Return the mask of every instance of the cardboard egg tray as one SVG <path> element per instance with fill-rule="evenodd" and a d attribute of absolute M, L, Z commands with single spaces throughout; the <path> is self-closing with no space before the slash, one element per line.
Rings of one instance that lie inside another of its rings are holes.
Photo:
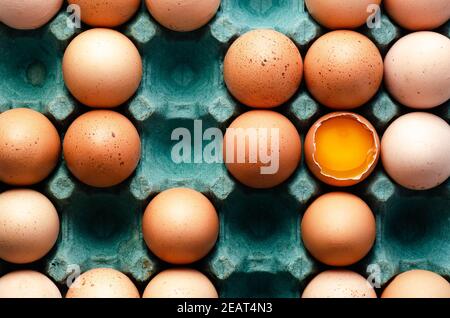
<path fill-rule="evenodd" d="M 254 28 L 273 28 L 286 34 L 298 45 L 304 58 L 309 45 L 322 34 L 327 32 L 310 17 L 301 0 L 223 0 L 219 13 L 208 25 L 197 31 L 188 33 L 176 33 L 163 28 L 151 18 L 144 5 L 136 16 L 119 30 L 129 36 L 139 49 L 144 61 L 144 76 L 139 91 L 127 104 L 118 109 L 134 122 L 140 133 L 142 141 L 142 158 L 134 175 L 119 186 L 107 189 L 95 189 L 84 185 L 71 176 L 62 159 L 57 169 L 47 180 L 33 187 L 47 195 L 57 207 L 61 220 L 61 233 L 55 248 L 42 261 L 26 265 L 0 264 L 0 273 L 24 267 L 36 269 L 52 277 L 64 292 L 66 280 L 78 265 L 82 272 L 95 267 L 113 267 L 127 274 L 142 288 L 158 271 L 171 266 L 160 261 L 147 250 L 141 231 L 141 216 L 148 202 L 158 193 L 169 188 L 182 186 L 196 189 L 207 195 L 215 205 L 220 216 L 220 236 L 215 249 L 203 260 L 191 266 L 207 273 L 218 289 L 221 297 L 298 297 L 311 278 L 327 267 L 314 260 L 304 248 L 299 232 L 301 216 L 310 203 L 321 194 L 332 191 L 347 191 L 357 194 L 369 204 L 377 218 L 377 236 L 375 246 L 367 257 L 350 268 L 366 277 L 377 272 L 382 287 L 396 274 L 412 268 L 428 269 L 450 279 L 450 180 L 433 190 L 417 192 L 402 188 L 391 181 L 380 164 L 372 175 L 359 185 L 347 188 L 332 188 L 318 181 L 308 172 L 304 161 L 293 176 L 281 186 L 267 190 L 254 190 L 239 184 L 227 172 L 224 165 L 203 163 L 177 164 L 171 161 L 171 150 L 176 141 L 171 141 L 172 130 L 183 126 L 194 133 L 194 120 L 202 119 L 203 128 L 218 127 L 225 130 L 234 117 L 250 109 L 239 104 L 228 93 L 223 80 L 222 67 L 227 48 L 240 35 Z M 65 49 L 72 38 L 89 27 L 74 29 L 67 24 L 68 15 L 65 4 L 59 15 L 43 28 L 31 31 L 17 31 L 0 24 L 0 112 L 14 107 L 30 107 L 47 115 L 59 130 L 62 138 L 70 123 L 82 113 L 90 110 L 73 99 L 63 84 L 61 61 Z M 297 94 L 287 103 L 276 110 L 286 115 L 297 127 L 303 138 L 314 121 L 330 110 L 315 102 L 303 84 Z M 380 137 L 393 119 L 411 110 L 397 103 L 382 89 L 371 101 L 355 111 L 367 118 L 377 129 Z M 362 28 L 358 30 L 372 39 L 384 55 L 395 40 L 407 33 L 399 28 L 383 12 L 380 29 Z M 431 111 L 450 121 L 450 108 L 448 103 Z M 450 22 L 437 32 L 450 36 Z M 9 188 L 0 183 L 0 192 Z"/>

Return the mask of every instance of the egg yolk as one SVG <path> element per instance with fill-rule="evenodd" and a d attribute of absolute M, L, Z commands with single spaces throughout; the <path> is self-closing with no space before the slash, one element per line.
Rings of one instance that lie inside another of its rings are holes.
<path fill-rule="evenodd" d="M 376 146 L 373 134 L 365 125 L 354 118 L 346 117 L 335 117 L 329 119 L 321 124 L 321 126 L 317 129 L 315 139 L 315 159 L 321 168 L 322 173 L 336 178 L 342 179 L 355 178 L 361 176 L 369 168 L 372 163 L 376 153 Z"/>

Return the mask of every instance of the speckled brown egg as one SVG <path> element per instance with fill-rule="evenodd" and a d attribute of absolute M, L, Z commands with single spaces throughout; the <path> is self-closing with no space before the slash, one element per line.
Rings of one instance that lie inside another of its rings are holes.
<path fill-rule="evenodd" d="M 144 291 L 143 298 L 218 298 L 218 294 L 214 286 L 206 276 L 197 270 L 184 268 L 177 268 L 175 269 L 169 269 L 162 272 L 155 276 L 149 283 Z"/>
<path fill-rule="evenodd" d="M 450 1 L 446 0 L 384 0 L 384 7 L 387 12 L 393 19 L 396 22 L 402 27 L 411 30 L 429 30 L 437 28 L 447 22 L 450 18 Z"/>
<path fill-rule="evenodd" d="M 245 113 L 236 118 L 227 129 L 224 139 L 223 155 L 224 161 L 229 172 L 240 182 L 247 186 L 254 188 L 271 188 L 281 184 L 291 176 L 299 165 L 301 158 L 301 141 L 300 136 L 296 128 L 289 119 L 277 112 L 266 110 L 254 110 Z"/>
<path fill-rule="evenodd" d="M 322 25 L 330 29 L 351 29 L 359 27 L 366 23 L 367 20 L 375 11 L 369 6 L 374 5 L 379 6 L 382 0 L 306 0 L 305 3 L 309 12 L 314 18 L 317 21 Z"/>
<path fill-rule="evenodd" d="M 325 34 L 313 43 L 306 55 L 304 68 L 306 85 L 309 91 L 319 103 L 334 109 L 352 109 L 361 106 L 367 102 L 375 95 L 381 84 L 383 76 L 383 61 L 380 52 L 372 41 L 362 34 L 352 31 L 340 30 Z"/>
<path fill-rule="evenodd" d="M 175 188 L 164 191 L 156 196 L 150 203 L 146 209 L 143 218 L 142 225 L 142 229 L 145 241 L 152 252 L 164 261 L 175 264 L 185 264 L 192 263 L 199 260 L 208 254 L 214 246 L 217 240 L 219 231 L 219 219 L 216 210 L 210 201 L 201 193 L 191 189 L 185 188 Z"/>
<path fill-rule="evenodd" d="M 20 270 L 12 272 L 0 277 L 0 298 L 62 298 L 62 295 L 56 285 L 46 276 L 38 272 L 29 270 Z"/>
<path fill-rule="evenodd" d="M 302 219 L 301 226 L 301 234 L 303 242 L 308 251 L 318 260 L 325 264 L 333 266 L 346 266 L 354 264 L 363 258 L 370 250 L 374 243 L 376 235 L 376 229 L 375 218 L 369 206 L 361 199 L 353 194 L 341 192 L 332 192 L 321 196 L 312 203 L 307 209 Z"/>
<path fill-rule="evenodd" d="M 313 279 L 307 286 L 302 295 L 302 298 L 377 298 L 375 290 L 365 278 L 359 274 L 348 270 L 340 269 L 338 270 L 328 270 L 321 273 L 315 277 Z"/>
<path fill-rule="evenodd" d="M 65 84 L 74 97 L 82 103 L 90 107 L 105 108 L 116 107 L 126 102 L 138 89 L 143 73 L 141 57 L 138 50 L 131 41 L 123 34 L 114 30 L 100 28 L 96 28 L 84 32 L 79 35 L 70 43 L 65 52 L 62 65 Z"/>
<path fill-rule="evenodd" d="M 430 271 L 424 270 L 409 270 L 411 271 L 404 272 L 395 277 L 383 291 L 382 298 L 450 298 L 450 283 L 443 277 Z"/>
<path fill-rule="evenodd" d="M 42 194 L 33 190 L 20 189 L 6 191 L 0 194 L 0 258 L 9 262 L 21 264 L 33 262 L 41 258 L 49 252 L 54 245 L 58 237 L 60 227 L 58 214 L 53 204 Z"/>
<path fill-rule="evenodd" d="M 146 0 L 147 7 L 153 18 L 157 20 L 163 26 L 174 31 L 183 32 L 193 31 L 207 24 L 215 15 L 220 5 L 221 0 Z"/>
<path fill-rule="evenodd" d="M 66 298 L 140 298 L 139 292 L 133 282 L 124 274 L 116 270 L 109 268 L 95 268 L 97 269 L 92 269 L 84 273 L 77 278 L 70 287 L 66 295 Z"/>
<path fill-rule="evenodd" d="M 116 112 L 107 110 L 94 110 L 86 113 L 77 118 L 70 126 L 65 136 L 63 148 L 64 157 L 68 167 L 75 177 L 84 183 L 94 187 L 98 187 L 102 188 L 117 185 L 129 177 L 136 168 L 140 158 L 141 147 L 140 138 L 138 132 L 132 123 L 124 116 Z"/>
<path fill-rule="evenodd" d="M 332 112 L 318 119 L 309 130 L 305 139 L 305 160 L 309 169 L 316 178 L 329 185 L 342 187 L 351 186 L 361 182 L 367 178 L 374 170 L 379 160 L 381 147 L 379 137 L 376 130 L 370 122 L 359 114 L 348 112 Z"/>
<path fill-rule="evenodd" d="M 68 0 L 68 4 L 74 4 L 80 6 L 81 19 L 83 22 L 96 27 L 115 27 L 124 23 L 130 19 L 135 14 L 139 7 L 141 2 L 140 0 Z"/>
<path fill-rule="evenodd" d="M 20 108 L 10 110 L 0 114 L 0 181 L 6 183 L 19 186 L 30 185 L 40 182 L 48 176 L 56 166 L 59 159 L 61 148 L 61 143 L 59 135 L 56 129 L 53 125 L 45 116 L 38 112 L 30 109 Z"/>
<path fill-rule="evenodd" d="M 274 30 L 262 29 L 248 32 L 237 39 L 230 47 L 225 57 L 224 66 L 224 78 L 227 86 L 231 94 L 242 103 L 252 107 L 261 108 L 270 108 L 279 106 L 290 99 L 298 89 L 302 79 L 303 65 L 301 56 L 299 51 L 295 44 L 285 35 Z"/>

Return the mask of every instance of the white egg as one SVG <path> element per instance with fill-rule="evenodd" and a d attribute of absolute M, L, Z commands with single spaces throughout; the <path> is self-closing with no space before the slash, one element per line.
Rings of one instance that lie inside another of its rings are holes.
<path fill-rule="evenodd" d="M 381 148 L 381 153 L 383 165 L 389 176 L 399 184 L 407 188 L 415 190 L 424 190 L 433 188 L 441 184 L 447 180 L 450 175 L 450 127 L 446 121 L 435 115 L 421 112 L 405 114 L 393 122 L 386 131 L 382 139 Z"/>

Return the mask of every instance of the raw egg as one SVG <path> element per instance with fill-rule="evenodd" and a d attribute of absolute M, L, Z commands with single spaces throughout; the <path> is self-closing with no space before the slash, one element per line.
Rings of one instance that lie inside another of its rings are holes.
<path fill-rule="evenodd" d="M 380 6 L 381 0 L 306 0 L 305 2 L 309 12 L 318 23 L 330 29 L 351 29 L 359 27 L 366 23 L 367 20 L 374 12 L 372 5 Z"/>
<path fill-rule="evenodd" d="M 215 15 L 220 5 L 221 1 L 219 0 L 146 0 L 147 7 L 154 19 L 158 21 L 163 26 L 174 31 L 184 32 L 196 30 L 207 24 Z"/>
<path fill-rule="evenodd" d="M 328 265 L 335 266 L 346 266 L 354 264 L 363 258 L 371 249 L 375 240 L 376 234 L 376 229 L 375 218 L 369 206 L 362 200 L 358 197 L 352 194 L 340 192 L 333 192 L 321 196 L 310 205 L 303 216 L 301 224 L 301 234 L 303 242 L 308 251 L 319 261 Z"/>
<path fill-rule="evenodd" d="M 174 269 L 169 269 L 162 272 L 155 276 L 149 283 L 144 291 L 143 298 L 218 298 L 218 294 L 214 286 L 206 276 L 200 272 L 192 269 L 182 268 L 178 268 Z"/>
<path fill-rule="evenodd" d="M 389 15 L 402 27 L 411 30 L 430 30 L 438 27 L 447 22 L 450 18 L 450 1 L 446 0 L 384 0 L 384 6 Z"/>
<path fill-rule="evenodd" d="M 310 129 L 305 140 L 305 159 L 308 166 L 312 173 L 321 181 L 334 186 L 350 186 L 359 183 L 368 177 L 374 169 L 378 161 L 380 152 L 380 143 L 378 135 L 375 128 L 364 118 L 358 114 L 346 112 L 335 112 L 326 115 L 319 119 Z"/>
<path fill-rule="evenodd" d="M 356 108 L 368 102 L 377 92 L 381 84 L 383 76 L 383 61 L 380 52 L 371 40 L 358 32 L 343 30 L 327 33 L 314 42 L 306 54 L 304 67 L 306 84 L 309 91 L 317 101 L 326 106 L 335 109 L 351 109 Z"/>
<path fill-rule="evenodd" d="M 385 58 L 385 84 L 387 89 L 394 98 L 401 103 L 406 106 L 418 109 L 429 109 L 441 105 L 450 99 L 450 38 L 435 32 L 424 31 L 409 34 L 397 41 L 388 52 Z"/>
<path fill-rule="evenodd" d="M 116 107 L 126 102 L 138 89 L 142 76 L 142 61 L 139 52 L 132 42 L 125 35 L 113 30 L 100 28 L 96 28 L 84 32 L 79 35 L 70 43 L 65 52 L 63 60 L 63 73 L 65 84 L 74 97 L 82 103 L 88 106 L 102 108 Z"/>
<path fill-rule="evenodd" d="M 62 298 L 62 295 L 56 285 L 47 277 L 39 272 L 28 270 L 20 270 L 12 272 L 0 277 L 0 298 Z"/>
<path fill-rule="evenodd" d="M 301 56 L 299 51 L 295 44 L 285 35 L 274 30 L 262 29 L 248 32 L 237 39 L 230 47 L 225 57 L 224 66 L 224 76 L 225 82 L 231 94 L 242 103 L 252 107 L 261 108 L 270 108 L 279 106 L 290 99 L 298 89 L 302 80 L 303 64 Z"/>
<path fill-rule="evenodd" d="M 295 126 L 285 117 L 279 113 L 267 110 L 254 110 L 245 113 L 236 118 L 227 129 L 224 139 L 224 150 L 223 148 L 224 161 L 229 172 L 240 182 L 247 186 L 254 188 L 272 188 L 282 183 L 292 175 L 300 163 L 301 157 L 301 141 L 300 136 Z"/>
<path fill-rule="evenodd" d="M 36 29 L 41 27 L 51 20 L 57 13 L 63 4 L 63 0 L 0 0 L 0 22 L 1 22 L 12 28 L 25 30 Z"/>
<path fill-rule="evenodd" d="M 208 254 L 214 246 L 217 240 L 219 231 L 219 219 L 216 210 L 210 201 L 202 194 L 194 190 L 186 188 L 173 188 L 165 191 L 157 195 L 150 203 L 146 209 L 143 218 L 143 233 L 145 241 L 152 252 L 164 261 L 175 264 L 186 264 L 196 262 Z"/>
<path fill-rule="evenodd" d="M 9 262 L 21 264 L 33 262 L 40 259 L 48 253 L 54 245 L 58 237 L 60 227 L 58 214 L 53 204 L 42 194 L 33 190 L 20 189 L 6 191 L 0 194 L 0 258 Z"/>
<path fill-rule="evenodd" d="M 115 27 L 126 22 L 135 14 L 139 7 L 141 2 L 140 0 L 115 0 L 111 1 L 99 0 L 68 0 L 68 3 L 80 6 L 81 19 L 83 22 L 96 27 Z"/>
<path fill-rule="evenodd" d="M 422 270 L 412 270 L 402 273 L 395 277 L 393 281 L 386 287 L 381 297 L 384 298 L 450 298 L 450 284 L 446 279 L 430 271 Z"/>
<path fill-rule="evenodd" d="M 343 270 L 328 270 L 321 273 L 314 278 L 307 286 L 303 293 L 302 298 L 377 298 L 374 288 L 371 285 L 363 276 L 351 271 L 341 269 Z"/>
<path fill-rule="evenodd" d="M 387 129 L 382 137 L 381 148 L 382 163 L 386 171 L 392 179 L 404 187 L 414 190 L 425 190 L 433 188 L 445 182 L 450 176 L 450 126 L 446 121 L 435 115 L 422 112 L 417 112 L 404 115 L 395 120 Z"/>
<path fill-rule="evenodd" d="M 124 116 L 119 113 L 108 110 L 94 110 L 86 113 L 77 118 L 69 127 L 64 139 L 63 150 L 66 163 L 70 171 L 82 182 L 94 187 L 104 188 L 113 186 L 122 182 L 130 176 L 136 168 L 140 158 L 141 148 L 140 137 L 134 125 Z"/>
<path fill-rule="evenodd" d="M 20 108 L 5 111 L 0 116 L 0 181 L 6 183 L 18 186 L 31 185 L 40 182 L 50 174 L 57 164 L 59 159 L 61 148 L 61 143 L 59 135 L 56 129 L 50 121 L 45 116 L 38 112 L 30 109 Z"/>
<path fill-rule="evenodd" d="M 77 278 L 70 287 L 66 295 L 66 298 L 140 298 L 140 295 L 134 283 L 124 274 L 116 270 L 109 268 L 95 268 L 97 269 L 92 269 L 84 273 Z"/>

